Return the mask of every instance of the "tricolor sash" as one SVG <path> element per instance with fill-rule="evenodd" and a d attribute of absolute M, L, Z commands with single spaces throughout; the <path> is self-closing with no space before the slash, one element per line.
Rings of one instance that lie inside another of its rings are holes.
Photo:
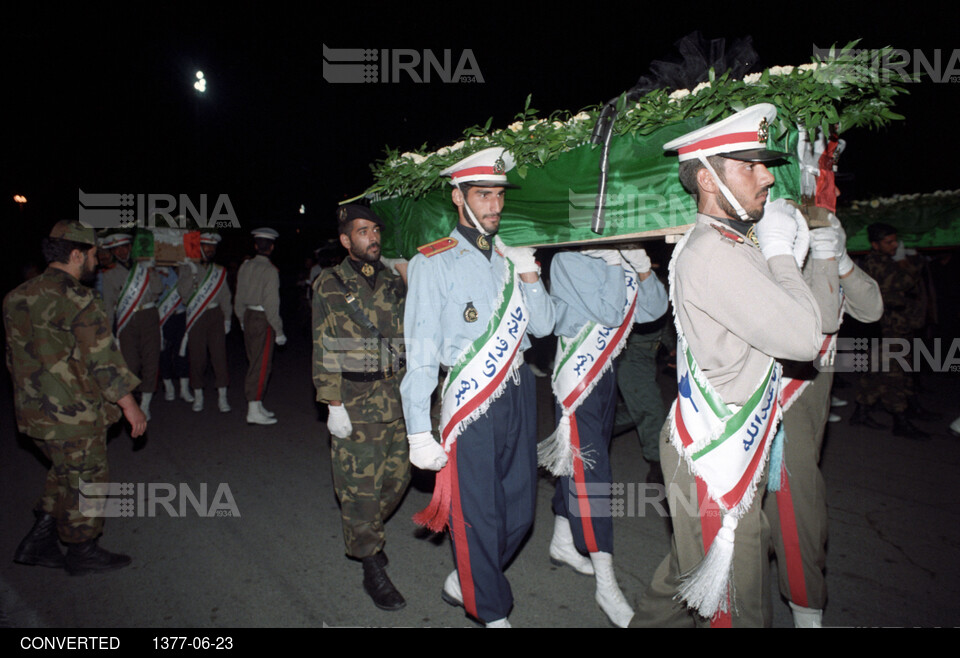
<path fill-rule="evenodd" d="M 158 306 L 161 329 L 165 323 L 182 304 L 182 300 L 175 285 L 173 285 L 159 301 Z"/>
<path fill-rule="evenodd" d="M 505 259 L 506 275 L 494 312 L 483 334 L 472 343 L 457 359 L 451 368 L 441 388 L 440 440 L 445 451 L 449 453 L 457 438 L 472 422 L 484 414 L 495 399 L 501 395 L 510 376 L 517 377 L 517 371 L 522 363 L 519 350 L 529 319 L 515 267 L 509 259 Z M 446 526 L 450 507 L 450 469 L 455 467 L 449 462 L 437 473 L 433 498 L 429 506 L 414 516 L 415 522 L 438 532 Z"/>
<path fill-rule="evenodd" d="M 206 309 L 219 292 L 226 281 L 226 270 L 221 266 L 212 263 L 207 269 L 203 279 L 191 295 L 187 302 L 186 309 L 187 316 L 186 321 L 186 330 L 180 346 L 180 356 L 185 356 L 187 348 L 189 333 L 193 325 Z"/>
<path fill-rule="evenodd" d="M 679 394 L 670 411 L 671 443 L 693 474 L 705 483 L 708 494 L 719 506 L 723 513 L 723 526 L 714 539 L 703 561 L 685 575 L 678 596 L 704 617 L 711 618 L 718 612 L 729 611 L 729 581 L 733 558 L 734 535 L 738 520 L 750 509 L 770 451 L 770 447 L 782 415 L 780 403 L 781 366 L 772 357 L 763 376 L 742 408 L 724 403 L 701 370 L 689 347 L 675 310 L 675 323 L 678 337 L 677 373 Z M 678 242 L 670 266 L 670 296 L 675 309 L 674 266 L 693 229 Z"/>
<path fill-rule="evenodd" d="M 118 337 L 127 325 L 139 306 L 148 287 L 150 276 L 148 267 L 136 262 L 128 274 L 117 303 L 116 320 Z"/>
<path fill-rule="evenodd" d="M 585 459 L 571 443 L 570 417 L 589 395 L 622 350 L 633 327 L 639 284 L 638 276 L 632 268 L 624 263 L 623 268 L 627 293 L 623 311 L 623 319 L 620 325 L 613 327 L 604 326 L 592 321 L 587 322 L 571 340 L 558 335 L 555 367 L 551 383 L 554 395 L 561 407 L 562 415 L 556 431 L 538 445 L 538 463 L 555 475 L 568 477 L 573 474 L 575 458 Z"/>

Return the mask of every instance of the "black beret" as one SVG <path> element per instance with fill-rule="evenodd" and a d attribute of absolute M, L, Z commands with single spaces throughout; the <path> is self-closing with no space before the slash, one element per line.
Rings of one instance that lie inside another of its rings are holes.
<path fill-rule="evenodd" d="M 369 207 L 359 204 L 347 204 L 338 207 L 337 211 L 338 229 L 339 233 L 346 233 L 350 222 L 355 219 L 365 219 L 374 223 L 384 229 L 385 222 L 374 212 Z"/>

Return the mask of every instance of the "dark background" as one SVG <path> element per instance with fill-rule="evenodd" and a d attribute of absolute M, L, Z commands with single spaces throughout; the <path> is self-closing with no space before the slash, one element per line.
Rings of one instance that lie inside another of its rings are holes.
<path fill-rule="evenodd" d="M 117 4 L 87 3 L 68 10 L 6 11 L 0 33 L 4 106 L 0 147 L 0 214 L 8 253 L 0 272 L 5 291 L 18 281 L 25 263 L 39 261 L 39 239 L 56 219 L 77 215 L 78 192 L 161 193 L 211 199 L 227 193 L 243 230 L 226 234 L 220 258 L 235 258 L 249 250 L 249 230 L 267 224 L 282 232 L 275 259 L 282 268 L 302 268 L 304 259 L 330 236 L 336 202 L 363 192 L 372 181 L 369 166 L 389 145 L 405 152 L 425 144 L 434 149 L 458 141 L 464 128 L 492 119 L 492 127 L 506 127 L 522 109 L 528 93 L 541 115 L 599 104 L 631 87 L 654 60 L 676 56 L 675 41 L 695 30 L 710 38 L 751 38 L 760 59 L 754 69 L 810 62 L 813 50 L 858 39 L 862 48 L 890 46 L 932 57 L 941 50 L 941 69 L 960 68 L 956 12 L 926 2 L 855 9 L 835 2 L 810 7 L 714 3 L 710 9 L 683 3 L 580 4 L 576 9 L 530 5 L 444 5 L 381 9 L 355 3 L 338 7 L 283 4 L 168 3 L 134 11 Z M 956 121 L 960 82 L 911 83 L 895 109 L 907 118 L 879 131 L 848 130 L 841 185 L 845 199 L 958 188 L 955 154 L 960 150 L 960 133 Z M 322 79 L 323 45 L 333 48 L 452 50 L 454 59 L 470 48 L 484 78 L 483 84 L 416 83 L 403 76 L 399 83 L 331 84 Z M 192 88 L 195 70 L 203 70 L 210 86 L 202 97 Z M 20 209 L 12 195 L 25 194 L 29 202 Z"/>

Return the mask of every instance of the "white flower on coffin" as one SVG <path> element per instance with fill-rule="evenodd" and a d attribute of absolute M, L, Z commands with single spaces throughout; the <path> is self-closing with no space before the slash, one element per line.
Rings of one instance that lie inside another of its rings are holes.
<path fill-rule="evenodd" d="M 794 68 L 795 67 L 787 65 L 789 66 L 774 66 L 769 69 L 770 75 L 788 75 L 793 72 Z"/>
<path fill-rule="evenodd" d="M 814 71 L 819 68 L 820 64 L 816 62 L 811 63 L 802 64 L 797 67 L 799 71 Z"/>
<path fill-rule="evenodd" d="M 706 88 L 710 88 L 712 84 L 708 81 L 700 83 L 695 87 L 691 93 L 694 95 L 696 95 L 702 90 Z"/>
<path fill-rule="evenodd" d="M 420 155 L 416 153 L 406 152 L 401 155 L 401 158 L 410 160 L 414 162 L 414 164 L 420 164 L 427 159 L 425 156 Z"/>
<path fill-rule="evenodd" d="M 572 121 L 585 121 L 591 119 L 591 115 L 587 112 L 582 111 L 573 117 Z"/>
<path fill-rule="evenodd" d="M 675 102 L 691 94 L 690 90 L 683 88 L 685 89 L 678 89 L 670 93 L 668 97 L 670 101 Z"/>
<path fill-rule="evenodd" d="M 743 83 L 748 84 L 753 84 L 759 81 L 762 76 L 762 72 L 756 72 L 754 73 L 750 73 L 743 77 Z"/>
<path fill-rule="evenodd" d="M 539 119 L 528 127 L 528 130 L 531 131 L 535 130 L 537 126 L 545 122 L 545 120 L 543 119 Z"/>
<path fill-rule="evenodd" d="M 520 131 L 523 127 L 523 122 L 517 121 L 508 126 L 508 129 L 515 133 Z"/>

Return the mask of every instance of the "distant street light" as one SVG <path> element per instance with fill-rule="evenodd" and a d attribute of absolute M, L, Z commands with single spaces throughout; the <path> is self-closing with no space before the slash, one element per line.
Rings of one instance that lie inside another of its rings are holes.
<path fill-rule="evenodd" d="M 198 92 L 203 93 L 206 91 L 206 80 L 202 71 L 196 71 L 196 77 L 197 79 L 193 86 Z"/>
<path fill-rule="evenodd" d="M 20 210 L 22 210 L 24 206 L 27 202 L 27 198 L 25 196 L 18 194 L 13 195 L 13 199 L 18 205 Z"/>

